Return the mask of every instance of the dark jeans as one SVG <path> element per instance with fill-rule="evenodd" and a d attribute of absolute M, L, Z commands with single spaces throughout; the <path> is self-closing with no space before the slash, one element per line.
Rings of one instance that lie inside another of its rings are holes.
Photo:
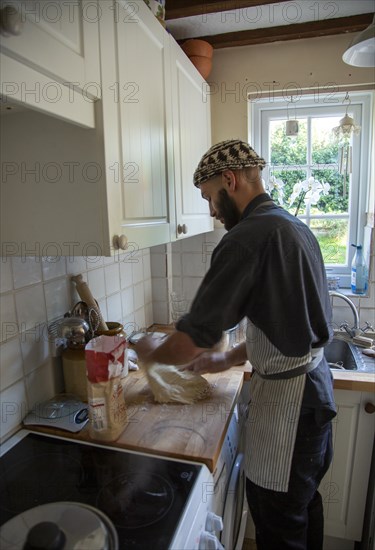
<path fill-rule="evenodd" d="M 317 490 L 319 484 L 328 468 L 332 458 L 332 430 L 330 422 L 321 427 L 316 426 L 313 414 L 308 414 L 300 417 L 292 463 L 288 493 L 284 493 L 262 488 L 247 479 L 246 488 L 248 504 L 252 515 L 256 530 L 256 536 L 257 550 L 323 550 L 323 509 L 321 496 Z"/>

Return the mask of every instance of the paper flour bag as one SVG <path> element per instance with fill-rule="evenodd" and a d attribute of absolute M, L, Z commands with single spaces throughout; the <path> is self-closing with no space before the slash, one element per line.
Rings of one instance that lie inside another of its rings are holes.
<path fill-rule="evenodd" d="M 125 337 L 103 335 L 91 340 L 85 347 L 86 368 L 88 381 L 89 428 L 91 438 L 109 441 L 116 440 L 122 432 L 127 422 L 127 417 L 121 375 L 123 370 L 127 343 Z"/>

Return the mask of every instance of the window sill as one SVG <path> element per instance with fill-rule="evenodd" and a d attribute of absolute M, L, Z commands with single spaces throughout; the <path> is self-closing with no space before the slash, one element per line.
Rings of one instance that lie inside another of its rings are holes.
<path fill-rule="evenodd" d="M 363 294 L 354 294 L 350 288 L 338 288 L 336 291 L 348 297 L 357 298 L 365 298 L 369 296 L 368 290 Z"/>

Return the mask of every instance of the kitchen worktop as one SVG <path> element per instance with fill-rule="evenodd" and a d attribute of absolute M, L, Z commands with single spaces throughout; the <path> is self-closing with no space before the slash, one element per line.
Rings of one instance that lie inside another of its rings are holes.
<path fill-rule="evenodd" d="M 238 399 L 243 383 L 243 372 L 239 370 L 232 370 L 217 374 L 205 375 L 212 388 L 211 396 L 192 405 L 178 404 L 159 404 L 155 402 L 145 374 L 142 370 L 128 372 L 124 385 L 125 401 L 127 406 L 128 422 L 120 437 L 114 442 L 96 442 L 133 451 L 149 453 L 173 458 L 206 463 L 210 471 L 214 471 L 234 407 Z M 57 429 L 37 426 L 27 426 L 28 429 L 91 442 L 88 426 L 76 434 Z"/>

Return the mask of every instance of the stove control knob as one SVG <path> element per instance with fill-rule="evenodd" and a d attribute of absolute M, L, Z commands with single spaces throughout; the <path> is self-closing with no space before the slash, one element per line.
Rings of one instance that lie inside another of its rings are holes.
<path fill-rule="evenodd" d="M 208 512 L 206 519 L 205 527 L 206 531 L 213 533 L 213 532 L 217 531 L 221 532 L 223 529 L 223 522 L 222 517 L 212 512 Z"/>
<path fill-rule="evenodd" d="M 218 539 L 215 535 L 206 531 L 203 531 L 200 537 L 198 550 L 225 550 Z"/>

